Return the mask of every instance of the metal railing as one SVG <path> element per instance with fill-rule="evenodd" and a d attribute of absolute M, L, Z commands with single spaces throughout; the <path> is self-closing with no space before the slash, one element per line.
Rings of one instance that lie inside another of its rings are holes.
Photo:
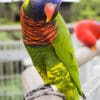
<path fill-rule="evenodd" d="M 17 31 L 21 31 L 21 26 L 19 25 L 2 25 L 4 26 L 0 25 L 0 32 L 5 31 L 10 32 Z M 73 30 L 73 26 L 74 28 L 75 24 L 69 23 L 67 25 L 72 33 Z"/>

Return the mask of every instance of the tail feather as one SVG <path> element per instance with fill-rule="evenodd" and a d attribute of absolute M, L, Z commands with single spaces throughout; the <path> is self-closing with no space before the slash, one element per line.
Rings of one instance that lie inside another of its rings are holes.
<path fill-rule="evenodd" d="M 84 93 L 82 91 L 81 95 L 83 99 L 84 100 L 86 100 L 86 97 Z"/>

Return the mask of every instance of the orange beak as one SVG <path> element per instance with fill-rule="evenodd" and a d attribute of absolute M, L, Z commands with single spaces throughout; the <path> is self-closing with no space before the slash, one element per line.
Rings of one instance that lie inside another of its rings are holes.
<path fill-rule="evenodd" d="M 47 23 L 51 20 L 53 16 L 55 11 L 56 5 L 52 3 L 47 3 L 44 8 L 44 11 L 47 18 L 46 21 Z"/>

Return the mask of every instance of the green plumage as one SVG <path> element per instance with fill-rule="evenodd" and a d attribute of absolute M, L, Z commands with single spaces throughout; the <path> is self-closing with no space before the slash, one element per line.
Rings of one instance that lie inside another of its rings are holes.
<path fill-rule="evenodd" d="M 52 84 L 56 85 L 57 89 L 66 96 L 66 100 L 79 100 L 80 97 L 78 96 L 82 96 L 84 99 L 85 97 L 82 91 L 80 83 L 78 69 L 78 65 L 75 57 L 73 48 L 69 32 L 63 19 L 60 14 L 61 13 L 58 13 L 54 20 L 57 25 L 57 32 L 56 30 L 57 35 L 56 37 L 51 44 L 41 46 L 37 46 L 33 47 L 25 45 L 26 48 L 32 60 L 34 65 L 40 74 L 43 79 L 46 85 L 47 84 Z"/>

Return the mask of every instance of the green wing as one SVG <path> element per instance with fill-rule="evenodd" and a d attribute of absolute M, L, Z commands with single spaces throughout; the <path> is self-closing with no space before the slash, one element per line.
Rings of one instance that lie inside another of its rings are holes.
<path fill-rule="evenodd" d="M 81 87 L 79 78 L 78 65 L 76 61 L 76 58 L 75 57 L 73 48 L 69 32 L 67 27 L 66 26 L 66 25 L 63 19 L 60 14 L 59 12 L 57 16 L 55 19 L 56 22 L 58 27 L 57 28 L 57 37 L 54 41 L 53 44 L 52 44 L 59 59 L 64 63 L 68 70 L 76 87 L 79 92 L 80 95 L 84 95 L 83 94 L 81 90 Z"/>

